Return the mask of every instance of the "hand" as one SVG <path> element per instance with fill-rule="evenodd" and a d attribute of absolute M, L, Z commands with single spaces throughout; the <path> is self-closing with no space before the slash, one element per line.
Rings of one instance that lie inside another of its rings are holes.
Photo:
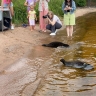
<path fill-rule="evenodd" d="M 29 16 L 26 17 L 29 18 Z"/>
<path fill-rule="evenodd" d="M 68 10 L 71 10 L 73 8 L 69 7 L 68 6 Z"/>
<path fill-rule="evenodd" d="M 65 9 L 64 7 L 64 10 L 68 10 L 67 6 Z"/>

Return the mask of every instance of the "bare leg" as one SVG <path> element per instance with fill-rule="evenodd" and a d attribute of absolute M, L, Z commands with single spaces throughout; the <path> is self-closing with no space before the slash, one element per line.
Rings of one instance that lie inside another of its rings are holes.
<path fill-rule="evenodd" d="M 11 15 L 13 17 L 14 15 L 13 5 L 10 6 L 9 9 L 10 9 Z M 10 29 L 14 29 L 13 25 L 12 25 L 12 21 L 11 21 L 11 25 L 13 28 Z M 12 3 L 11 3 L 12 4 Z"/>
<path fill-rule="evenodd" d="M 70 31 L 69 35 L 72 36 L 73 32 L 73 25 L 70 25 L 70 29 L 69 33 Z"/>
<path fill-rule="evenodd" d="M 32 29 L 33 31 L 35 27 L 35 26 L 33 24 Z"/>
<path fill-rule="evenodd" d="M 66 25 L 67 36 L 69 37 L 69 25 Z"/>
<path fill-rule="evenodd" d="M 14 14 L 13 6 L 10 7 L 11 16 L 12 16 L 13 18 Z"/>
<path fill-rule="evenodd" d="M 33 28 L 31 24 L 30 26 L 30 30 L 33 31 Z"/>

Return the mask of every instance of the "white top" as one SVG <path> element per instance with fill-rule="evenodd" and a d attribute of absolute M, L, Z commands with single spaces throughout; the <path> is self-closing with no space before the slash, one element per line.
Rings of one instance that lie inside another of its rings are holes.
<path fill-rule="evenodd" d="M 40 0 L 39 2 L 39 6 L 38 10 L 41 11 L 43 11 L 42 6 L 43 1 L 44 2 L 44 6 L 45 10 L 47 9 L 48 11 L 48 2 L 51 0 Z"/>
<path fill-rule="evenodd" d="M 62 25 L 61 21 L 60 20 L 55 14 L 53 17 L 53 21 L 55 21 Z"/>

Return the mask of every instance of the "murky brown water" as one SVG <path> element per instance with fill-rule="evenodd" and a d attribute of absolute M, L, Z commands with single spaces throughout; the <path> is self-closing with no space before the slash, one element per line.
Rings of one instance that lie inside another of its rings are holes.
<path fill-rule="evenodd" d="M 96 13 L 91 13 L 77 19 L 77 24 L 75 29 L 74 30 L 73 39 L 71 40 L 67 40 L 66 33 L 67 32 L 63 30 L 60 32 L 58 32 L 56 36 L 50 36 L 47 38 L 43 40 L 41 40 L 42 44 L 44 43 L 48 43 L 54 41 L 61 41 L 70 45 L 70 48 L 55 48 L 57 49 L 52 48 L 48 48 L 40 46 L 39 45 L 34 47 L 29 53 L 31 54 L 26 57 L 26 55 L 23 59 L 23 57 L 19 60 L 4 70 L 4 72 L 0 73 L 0 96 L 96 96 L 96 31 L 95 33 L 96 27 Z M 76 69 L 65 67 L 63 65 L 60 61 L 61 58 L 64 58 L 66 60 L 79 60 L 84 61 L 93 65 L 94 66 L 94 70 L 89 71 L 79 70 L 81 69 Z M 34 93 L 35 91 L 35 95 Z"/>
<path fill-rule="evenodd" d="M 69 43 L 71 45 L 70 48 L 66 49 L 67 48 L 61 49 L 60 48 L 54 49 L 52 56 L 51 54 L 52 62 L 52 64 L 50 65 L 48 69 L 48 73 L 45 77 L 44 82 L 40 85 L 38 89 L 34 95 L 35 96 L 96 96 L 96 13 L 91 13 L 77 19 L 77 23 L 72 41 L 67 41 L 65 35 L 67 33 L 63 33 L 66 31 L 63 31 L 58 33 L 57 32 L 58 36 L 50 38 L 50 39 L 48 38 L 49 41 L 48 42 L 53 40 L 54 41 L 61 41 L 65 43 Z M 66 60 L 79 60 L 84 61 L 93 65 L 95 69 L 91 71 L 87 71 L 75 69 L 65 67 L 58 61 L 62 58 L 63 58 Z"/>

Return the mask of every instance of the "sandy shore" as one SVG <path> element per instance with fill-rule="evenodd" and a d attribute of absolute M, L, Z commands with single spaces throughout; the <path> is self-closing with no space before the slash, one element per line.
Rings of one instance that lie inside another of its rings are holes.
<path fill-rule="evenodd" d="M 40 40 L 50 36 L 49 33 L 40 33 L 38 32 L 39 28 L 37 24 L 36 26 L 36 31 L 32 32 L 30 31 L 29 27 L 25 28 L 21 27 L 15 27 L 15 29 L 14 30 L 10 30 L 2 32 L 0 32 L 0 47 L 1 45 L 0 52 L 1 56 L 0 57 L 0 71 L 1 71 L 5 68 L 17 61 L 18 59 L 23 57 L 26 56 L 30 49 L 31 50 L 33 48 L 35 48 L 33 47 L 37 45 L 41 45 L 41 44 Z M 78 8 L 76 11 L 76 17 L 77 17 L 81 16 L 90 12 L 96 12 L 96 8 Z"/>

